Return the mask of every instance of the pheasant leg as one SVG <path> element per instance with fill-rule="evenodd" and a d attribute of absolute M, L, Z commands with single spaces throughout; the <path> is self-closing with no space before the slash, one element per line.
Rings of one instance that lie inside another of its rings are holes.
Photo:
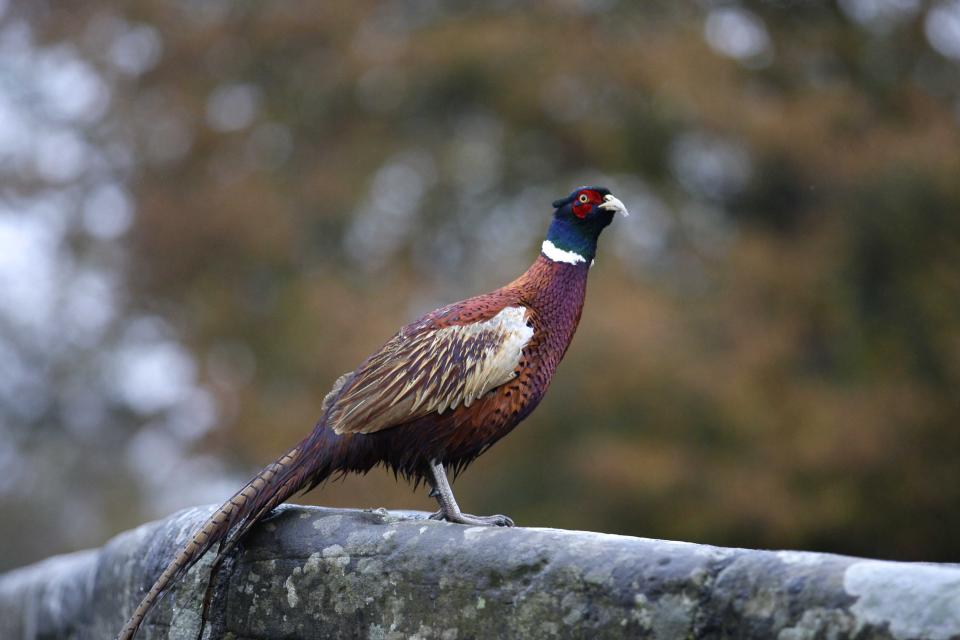
<path fill-rule="evenodd" d="M 511 518 L 503 515 L 478 516 L 462 513 L 457 503 L 448 481 L 444 467 L 441 463 L 434 461 L 431 465 L 431 472 L 433 479 L 431 496 L 436 498 L 441 509 L 429 517 L 435 520 L 445 520 L 451 522 L 470 525 L 512 527 L 514 523 Z"/>

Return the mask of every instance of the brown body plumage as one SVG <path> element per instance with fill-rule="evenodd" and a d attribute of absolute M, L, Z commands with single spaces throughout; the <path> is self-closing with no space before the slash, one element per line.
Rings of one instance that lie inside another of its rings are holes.
<path fill-rule="evenodd" d="M 443 472 L 446 467 L 459 472 L 524 419 L 541 401 L 579 323 L 597 235 L 624 206 L 603 188 L 581 188 L 559 203 L 544 252 L 522 276 L 498 290 L 443 307 L 406 326 L 352 372 L 340 378 L 323 402 L 320 419 L 310 435 L 254 477 L 247 485 L 218 509 L 175 557 L 143 599 L 120 634 L 119 640 L 131 639 L 149 611 L 169 587 L 215 544 L 221 544 L 212 572 L 251 526 L 296 492 L 305 491 L 338 474 L 364 473 L 381 464 L 408 478 L 430 483 L 441 506 L 440 516 L 457 522 L 509 525 L 513 522 L 503 516 L 483 518 L 461 514 Z M 590 249 L 587 256 L 553 245 L 552 238 L 577 250 Z"/>
<path fill-rule="evenodd" d="M 521 307 L 527 311 L 526 322 L 533 329 L 532 336 L 523 349 L 511 379 L 489 391 L 476 401 L 442 413 L 432 412 L 368 434 L 348 432 L 338 435 L 321 420 L 316 431 L 303 444 L 304 451 L 329 450 L 329 467 L 318 468 L 310 481 L 311 487 L 335 472 L 364 472 L 379 464 L 384 464 L 403 475 L 417 479 L 426 478 L 430 461 L 437 460 L 459 471 L 512 429 L 535 408 L 542 398 L 571 340 L 579 321 L 585 295 L 588 264 L 572 265 L 551 261 L 541 255 L 526 273 L 512 283 L 496 291 L 444 307 L 405 327 L 397 334 L 411 336 L 434 329 L 487 321 L 506 308 Z M 348 376 L 337 395 L 348 393 L 355 382 Z M 336 395 L 332 400 L 330 411 L 335 412 L 338 404 Z"/>

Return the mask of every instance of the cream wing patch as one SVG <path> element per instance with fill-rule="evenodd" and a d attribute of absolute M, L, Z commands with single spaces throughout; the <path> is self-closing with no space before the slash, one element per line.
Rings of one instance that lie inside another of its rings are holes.
<path fill-rule="evenodd" d="M 513 379 L 524 348 L 533 336 L 533 330 L 526 322 L 528 309 L 515 306 L 505 308 L 487 321 L 422 331 L 411 335 L 400 333 L 364 363 L 333 404 L 328 423 L 336 433 L 373 433 L 434 412 L 442 413 L 462 405 L 468 406 L 491 390 Z"/>

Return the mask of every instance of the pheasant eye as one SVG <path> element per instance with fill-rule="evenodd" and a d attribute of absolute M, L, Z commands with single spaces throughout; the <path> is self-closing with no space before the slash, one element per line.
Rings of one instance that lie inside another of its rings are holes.
<path fill-rule="evenodd" d="M 589 200 L 588 196 L 585 194 L 580 194 L 578 199 L 580 203 L 584 204 L 588 202 Z"/>

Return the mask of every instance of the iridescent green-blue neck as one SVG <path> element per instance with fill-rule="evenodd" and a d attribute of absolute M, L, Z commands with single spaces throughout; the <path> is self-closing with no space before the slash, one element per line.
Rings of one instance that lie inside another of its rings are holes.
<path fill-rule="evenodd" d="M 596 229 L 597 225 L 592 225 L 575 218 L 555 217 L 547 233 L 546 240 L 559 250 L 575 254 L 588 263 L 595 258 L 598 238 L 602 227 Z"/>

